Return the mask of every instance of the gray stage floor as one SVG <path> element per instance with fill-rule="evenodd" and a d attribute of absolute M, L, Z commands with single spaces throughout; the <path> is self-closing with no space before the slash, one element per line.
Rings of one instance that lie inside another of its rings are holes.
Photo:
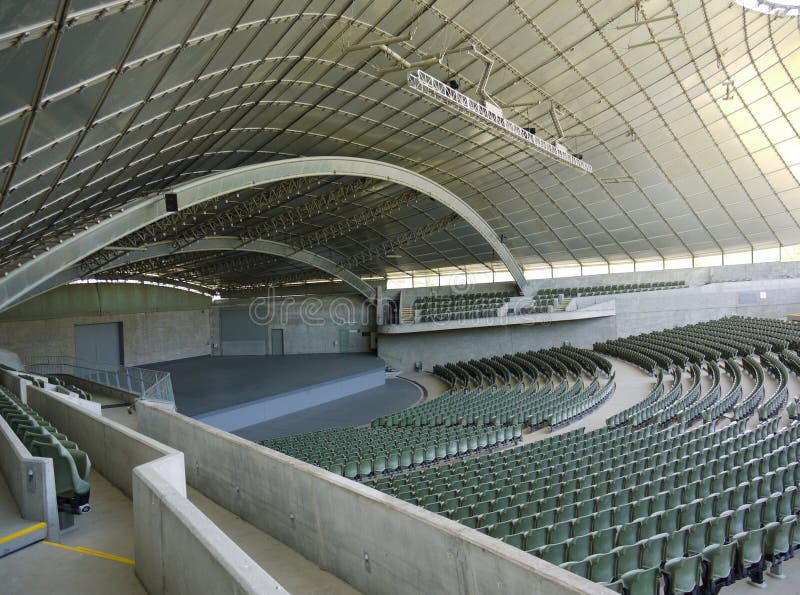
<path fill-rule="evenodd" d="M 290 391 L 355 374 L 386 367 L 382 359 L 370 354 L 309 354 L 303 355 L 269 356 L 201 357 L 150 364 L 144 367 L 165 371 L 171 374 L 177 410 L 185 415 L 193 416 L 266 397 L 279 395 Z"/>
<path fill-rule="evenodd" d="M 256 441 L 331 428 L 348 427 L 365 424 L 376 417 L 389 414 L 412 406 L 422 398 L 422 390 L 418 385 L 400 378 L 386 380 L 386 384 L 382 387 L 371 389 L 311 408 L 270 420 L 232 432 L 249 440 Z"/>

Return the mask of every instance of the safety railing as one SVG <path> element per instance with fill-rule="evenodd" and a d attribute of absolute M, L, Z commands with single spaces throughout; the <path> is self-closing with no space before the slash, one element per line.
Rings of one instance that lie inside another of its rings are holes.
<path fill-rule="evenodd" d="M 143 399 L 170 404 L 174 405 L 174 397 L 170 374 L 166 372 L 136 367 L 116 366 L 78 359 L 68 356 L 42 356 L 25 362 L 26 371 L 42 375 L 69 375 L 116 389 L 120 389 L 137 395 Z"/>

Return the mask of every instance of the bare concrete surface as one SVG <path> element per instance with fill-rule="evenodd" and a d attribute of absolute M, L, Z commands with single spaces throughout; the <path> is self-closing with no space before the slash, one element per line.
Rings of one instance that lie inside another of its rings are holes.
<path fill-rule="evenodd" d="M 215 503 L 193 488 L 187 486 L 187 495 L 191 502 L 195 505 L 255 561 L 287 590 L 291 593 L 314 595 L 332 594 L 337 595 L 350 595 L 360 593 L 342 580 L 320 568 L 315 564 L 281 542 L 253 526 L 231 512 Z"/>
<path fill-rule="evenodd" d="M 116 595 L 138 594 L 146 592 L 134 574 L 134 566 L 126 563 L 57 547 L 41 542 L 0 559 L 0 589 L 4 594 L 65 593 L 80 593 L 91 594 L 112 593 Z M 74 530 L 62 533 L 61 543 L 66 546 L 86 548 L 132 560 L 134 556 L 132 505 L 128 498 L 99 474 L 93 471 L 90 480 L 92 488 L 91 499 L 92 511 L 88 514 L 77 517 Z"/>
<path fill-rule="evenodd" d="M 2 474 L 0 474 L 0 538 L 22 530 L 36 523 L 23 519 L 16 503 L 8 487 Z M 10 545 L 4 543 L 3 549 Z M 21 546 L 12 546 L 15 548 Z"/>
<path fill-rule="evenodd" d="M 409 380 L 423 387 L 427 393 L 425 400 L 430 400 L 439 396 L 448 390 L 448 385 L 438 377 L 428 372 L 415 372 L 404 372 L 398 376 Z"/>

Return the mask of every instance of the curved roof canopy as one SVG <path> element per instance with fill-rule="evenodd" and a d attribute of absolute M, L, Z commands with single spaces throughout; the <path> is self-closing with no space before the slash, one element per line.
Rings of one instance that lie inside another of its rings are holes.
<path fill-rule="evenodd" d="M 0 272 L 8 272 L 138 200 L 211 173 L 279 159 L 326 155 L 368 158 L 403 167 L 435 181 L 466 202 L 487 223 L 518 263 L 567 265 L 683 257 L 800 243 L 800 36 L 796 19 L 764 14 L 724 0 L 632 2 L 588 0 L 466 2 L 331 0 L 300 2 L 245 0 L 182 2 L 175 0 L 45 0 L 0 3 Z M 310 250 L 364 278 L 402 271 L 470 267 L 470 271 L 505 269 L 492 244 L 465 221 L 453 221 L 448 208 L 398 184 L 336 174 L 259 186 L 231 194 L 146 227 L 102 255 L 151 243 L 221 235 L 273 240 Z M 107 273 L 111 276 L 157 275 L 220 289 L 286 282 L 316 275 L 309 267 L 272 256 L 213 251 L 172 254 Z M 592 164 L 592 174 L 571 168 L 408 87 L 409 66 L 449 83 L 471 99 L 499 108 L 505 118 Z M 91 259 L 81 265 L 88 275 L 98 267 Z"/>

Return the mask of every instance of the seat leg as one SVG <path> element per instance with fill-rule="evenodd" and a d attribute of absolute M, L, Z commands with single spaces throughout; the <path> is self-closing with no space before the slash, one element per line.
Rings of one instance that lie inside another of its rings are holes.
<path fill-rule="evenodd" d="M 764 572 L 763 565 L 756 565 L 748 570 L 748 583 L 753 586 L 764 589 L 767 588 L 767 584 L 764 578 Z"/>
<path fill-rule="evenodd" d="M 769 575 L 774 578 L 782 580 L 786 578 L 786 575 L 782 571 L 782 562 L 780 559 L 776 559 L 776 560 L 772 562 L 769 571 Z"/>

